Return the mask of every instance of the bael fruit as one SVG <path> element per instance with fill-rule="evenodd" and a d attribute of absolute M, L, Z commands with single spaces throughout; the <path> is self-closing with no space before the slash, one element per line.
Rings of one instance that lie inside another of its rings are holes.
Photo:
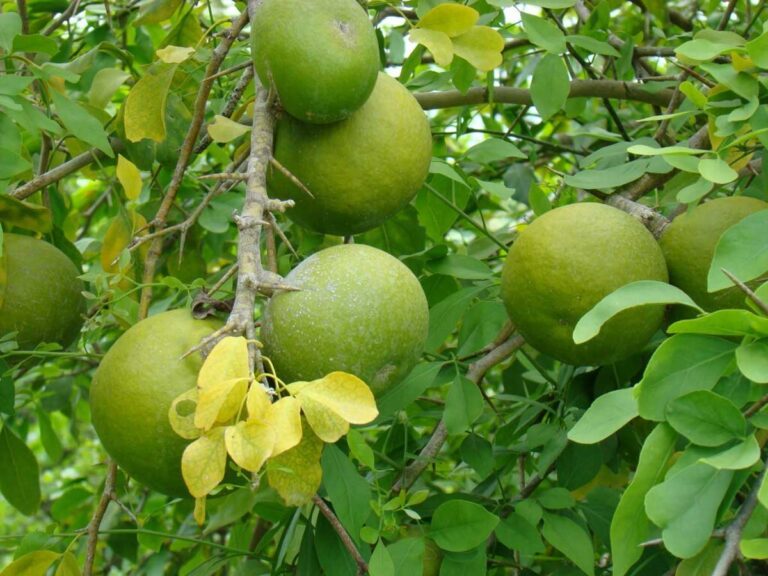
<path fill-rule="evenodd" d="M 119 338 L 103 358 L 95 374 L 90 393 L 90 402 L 94 427 L 107 453 L 132 477 L 153 489 L 171 496 L 190 496 L 181 475 L 181 456 L 189 441 L 178 436 L 170 426 L 168 412 L 174 399 L 195 386 L 202 361 L 199 354 L 192 354 L 182 360 L 182 355 L 219 327 L 221 323 L 215 320 L 194 320 L 189 310 L 182 309 L 157 314 L 134 325 Z"/>
<path fill-rule="evenodd" d="M 321 233 L 340 235 L 356 234 L 376 227 L 409 203 L 423 183 L 428 173 L 432 149 L 430 128 L 424 112 L 410 92 L 396 80 L 380 73 L 374 92 L 363 107 L 346 120 L 335 124 L 320 126 L 302 123 L 285 116 L 278 123 L 275 141 L 275 158 L 307 187 L 314 197 L 310 197 L 279 170 L 270 167 L 268 184 L 271 195 L 283 199 L 294 199 L 297 206 L 287 211 L 288 217 L 301 225 Z"/>
<path fill-rule="evenodd" d="M 662 323 L 664 306 L 643 306 L 623 311 L 605 324 L 597 337 L 577 346 L 572 339 L 573 329 L 580 318 L 604 297 L 625 284 L 641 280 L 667 281 L 668 276 L 663 255 L 653 236 L 634 218 L 617 209 L 597 203 L 581 203 L 558 208 L 544 214 L 521 233 L 511 248 L 503 269 L 501 295 L 511 319 L 525 339 L 535 348 L 560 360 L 575 365 L 597 365 L 611 363 L 640 351 Z"/>
<path fill-rule="evenodd" d="M 676 218 L 661 237 L 660 244 L 667 262 L 670 276 L 670 282 L 685 291 L 695 302 L 708 311 L 726 308 L 746 308 L 745 297 L 740 288 L 734 287 L 712 293 L 707 292 L 707 279 L 710 266 L 720 236 L 729 228 L 751 214 L 768 208 L 768 203 L 761 200 L 749 197 L 737 196 L 716 199 L 697 206 L 692 210 Z"/>
<path fill-rule="evenodd" d="M 85 302 L 82 295 L 83 283 L 78 277 L 80 272 L 72 261 L 62 252 L 51 244 L 32 237 L 7 233 L 3 234 L 3 255 L 0 259 L 0 265 L 3 269 L 0 275 L 0 335 L 18 331 L 16 338 L 21 349 L 32 349 L 42 342 L 57 343 L 65 347 L 75 340 L 83 323 L 82 315 Z"/>
<path fill-rule="evenodd" d="M 379 396 L 405 376 L 419 359 L 426 339 L 428 326 L 428 306 L 421 285 L 409 269 L 397 259 L 383 251 L 368 246 L 346 244 L 325 249 L 307 258 L 286 277 L 286 283 L 299 287 L 300 291 L 278 293 L 270 299 L 262 319 L 262 335 L 266 355 L 274 363 L 278 376 L 286 382 L 315 380 L 333 371 L 345 371 L 358 376 L 370 386 L 375 395 Z"/>
<path fill-rule="evenodd" d="M 265 86 L 274 86 L 283 107 L 289 114 L 302 121 L 320 124 L 339 121 L 347 117 L 367 100 L 373 89 L 379 67 L 378 44 L 375 33 L 366 13 L 355 0 L 265 0 L 259 8 L 252 29 L 252 53 L 258 75 Z"/>

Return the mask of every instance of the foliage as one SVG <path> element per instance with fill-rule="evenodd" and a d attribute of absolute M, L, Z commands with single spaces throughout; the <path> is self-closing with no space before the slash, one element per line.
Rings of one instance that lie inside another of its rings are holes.
<path fill-rule="evenodd" d="M 418 278 L 429 302 L 429 331 L 423 356 L 411 373 L 375 401 L 360 380 L 338 371 L 311 382 L 281 382 L 265 359 L 264 373 L 252 373 L 257 344 L 250 334 L 222 339 L 208 356 L 195 389 L 178 398 L 168 415 L 177 433 L 191 442 L 182 460 L 185 480 L 196 499 L 171 499 L 146 489 L 119 470 L 114 482 L 90 422 L 88 391 L 97 364 L 119 335 L 147 314 L 188 306 L 201 316 L 228 313 L 237 290 L 234 277 L 244 205 L 253 120 L 260 117 L 243 2 L 158 0 L 93 3 L 21 0 L 0 10 L 0 308 L 6 285 L 2 233 L 36 234 L 61 250 L 83 270 L 88 313 L 78 342 L 66 350 L 52 343 L 22 351 L 13 333 L 0 335 L 0 574 L 92 574 L 89 553 L 95 551 L 95 574 L 354 574 L 365 565 L 372 576 L 423 574 L 427 559 L 441 563 L 440 574 L 726 575 L 740 552 L 747 569 L 768 556 L 768 482 L 763 471 L 768 425 L 768 307 L 766 210 L 751 215 L 724 232 L 709 270 L 710 289 L 747 281 L 755 292 L 738 307 L 704 313 L 693 295 L 659 282 L 632 283 L 608 295 L 577 322 L 576 339 L 586 343 L 614 316 L 638 306 L 669 304 L 666 324 L 640 353 L 609 366 L 572 366 L 547 357 L 514 334 L 500 297 L 501 266 L 518 231 L 540 215 L 575 202 L 603 202 L 633 214 L 658 237 L 669 220 L 706 199 L 740 194 L 768 200 L 768 183 L 763 166 L 768 134 L 768 19 L 763 2 L 631 2 L 566 0 L 369 1 L 382 67 L 410 90 L 428 114 L 434 141 L 429 176 L 410 204 L 378 227 L 355 236 L 353 242 L 375 246 L 400 259 Z M 299 261 L 342 240 L 311 232 L 273 210 L 262 227 L 261 255 L 278 283 Z M 269 393 L 257 379 L 266 373 L 275 386 Z"/>

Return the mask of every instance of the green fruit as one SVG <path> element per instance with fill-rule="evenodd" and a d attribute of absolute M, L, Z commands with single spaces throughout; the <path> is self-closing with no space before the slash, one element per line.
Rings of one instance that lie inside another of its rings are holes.
<path fill-rule="evenodd" d="M 265 0 L 259 9 L 252 27 L 252 52 L 257 73 L 265 86 L 274 86 L 283 108 L 294 117 L 306 122 L 322 124 L 341 120 L 347 117 L 367 100 L 373 89 L 379 67 L 379 55 L 377 38 L 366 13 L 355 0 Z"/>
<path fill-rule="evenodd" d="M 78 277 L 80 272 L 71 260 L 62 252 L 51 244 L 32 237 L 7 233 L 3 235 L 3 255 L 0 259 L 0 302 L 0 335 L 18 331 L 16 339 L 21 349 L 32 349 L 42 342 L 57 343 L 65 347 L 75 340 L 83 323 L 84 299 L 82 295 L 83 284 Z M 3 276 L 6 284 L 3 289 Z"/>
<path fill-rule="evenodd" d="M 376 395 L 380 395 L 404 377 L 419 359 L 426 339 L 428 326 L 428 308 L 426 298 L 418 281 L 408 268 L 390 254 L 369 246 L 348 244 L 325 249 L 306 259 L 286 277 L 286 282 L 302 290 L 294 292 L 282 292 L 272 297 L 265 310 L 262 321 L 262 336 L 266 354 L 274 363 L 278 376 L 286 382 L 307 381 L 320 378 L 333 371 L 344 371 L 354 374 L 366 382 Z"/>
<path fill-rule="evenodd" d="M 277 169 L 270 168 L 268 186 L 273 197 L 296 200 L 296 206 L 286 212 L 297 223 L 318 232 L 339 235 L 355 234 L 374 228 L 408 204 L 422 185 L 428 173 L 432 149 L 430 129 L 424 112 L 409 91 L 393 78 L 381 73 L 375 90 L 364 106 L 346 120 L 335 124 L 320 126 L 302 123 L 285 116 L 278 123 L 275 142 L 275 155 L 278 161 L 302 182 L 315 198 L 310 197 Z"/>
<path fill-rule="evenodd" d="M 713 293 L 707 292 L 707 281 L 708 273 L 718 240 L 725 231 L 748 215 L 768 208 L 768 203 L 754 198 L 739 196 L 715 199 L 698 206 L 691 211 L 676 218 L 666 230 L 660 240 L 660 244 L 666 258 L 671 283 L 685 291 L 697 304 L 709 311 L 727 308 L 746 308 L 745 296 L 737 286 Z"/>
<path fill-rule="evenodd" d="M 93 424 L 106 451 L 130 476 L 153 489 L 172 496 L 190 496 L 181 476 L 181 456 L 189 441 L 178 436 L 170 426 L 168 412 L 174 399 L 196 385 L 197 375 L 203 363 L 198 353 L 182 359 L 182 355 L 219 327 L 221 323 L 215 320 L 194 320 L 188 310 L 182 309 L 158 314 L 135 324 L 118 339 L 104 357 L 94 376 L 90 397 Z"/>
<path fill-rule="evenodd" d="M 502 282 L 502 297 L 513 323 L 531 346 L 562 361 L 576 365 L 595 365 L 611 363 L 640 351 L 662 323 L 664 310 L 663 306 L 644 306 L 623 311 L 604 325 L 599 335 L 586 343 L 577 345 L 572 340 L 573 329 L 580 318 L 604 297 L 625 284 L 641 280 L 656 280 L 666 282 L 668 277 L 663 255 L 652 235 L 636 220 L 620 210 L 598 203 L 581 203 L 558 208 L 544 214 L 522 232 L 511 248 L 503 269 Z"/>

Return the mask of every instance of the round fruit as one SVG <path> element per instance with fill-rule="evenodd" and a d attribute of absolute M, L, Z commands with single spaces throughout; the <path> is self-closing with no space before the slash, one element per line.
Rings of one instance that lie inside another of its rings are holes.
<path fill-rule="evenodd" d="M 135 324 L 119 338 L 104 357 L 94 376 L 90 397 L 93 424 L 106 451 L 130 476 L 153 489 L 172 496 L 190 496 L 181 475 L 181 456 L 188 442 L 176 434 L 170 426 L 168 412 L 174 399 L 194 386 L 203 361 L 197 353 L 182 359 L 182 355 L 219 327 L 221 323 L 215 320 L 194 320 L 188 310 L 182 309 L 158 314 Z"/>
<path fill-rule="evenodd" d="M 754 198 L 739 196 L 715 199 L 698 206 L 691 211 L 676 218 L 661 237 L 660 244 L 666 258 L 671 283 L 685 291 L 697 304 L 709 311 L 726 308 L 746 308 L 745 296 L 737 286 L 713 293 L 707 292 L 707 279 L 710 266 L 720 236 L 729 228 L 751 214 L 768 208 L 768 203 Z"/>
<path fill-rule="evenodd" d="M 661 324 L 664 310 L 662 306 L 643 306 L 623 311 L 605 324 L 597 337 L 577 346 L 572 339 L 573 329 L 580 318 L 604 297 L 625 284 L 641 280 L 667 281 L 668 276 L 662 252 L 651 234 L 636 220 L 620 210 L 598 203 L 581 203 L 558 208 L 544 214 L 522 232 L 511 248 L 503 269 L 502 284 L 502 297 L 511 318 L 524 338 L 535 348 L 560 360 L 575 365 L 595 365 L 611 363 L 637 352 L 645 345 Z"/>
<path fill-rule="evenodd" d="M 252 29 L 252 52 L 257 73 L 265 86 L 274 86 L 282 105 L 288 113 L 302 121 L 321 124 L 338 121 L 347 117 L 367 100 L 373 89 L 379 67 L 379 51 L 375 33 L 366 13 L 355 0 L 265 0 L 257 13 Z"/>
<path fill-rule="evenodd" d="M 32 349 L 44 342 L 61 344 L 64 348 L 75 340 L 83 323 L 82 313 L 84 308 L 83 284 L 78 277 L 80 272 L 72 261 L 62 252 L 51 244 L 32 237 L 7 233 L 3 234 L 3 255 L 0 260 L 0 335 L 18 331 L 16 339 L 21 349 Z"/>
<path fill-rule="evenodd" d="M 297 292 L 282 292 L 272 297 L 265 310 L 262 321 L 262 335 L 266 354 L 274 363 L 278 376 L 286 382 L 307 381 L 320 378 L 333 371 L 349 372 L 364 380 L 376 395 L 381 395 L 409 372 L 420 356 L 426 339 L 428 326 L 428 308 L 426 298 L 417 279 L 405 265 L 385 252 L 368 246 L 346 244 L 325 249 L 306 259 L 286 277 L 286 282 L 299 288 Z"/>
<path fill-rule="evenodd" d="M 303 183 L 315 198 L 312 198 L 277 169 L 270 168 L 268 184 L 271 194 L 279 198 L 296 200 L 296 206 L 286 212 L 292 220 L 317 232 L 340 235 L 356 234 L 376 227 L 410 202 L 426 178 L 431 160 L 432 146 L 429 125 L 424 112 L 409 91 L 393 78 L 380 73 L 374 92 L 363 107 L 342 122 L 321 126 L 305 124 L 286 116 L 278 122 L 275 141 L 275 158 Z"/>

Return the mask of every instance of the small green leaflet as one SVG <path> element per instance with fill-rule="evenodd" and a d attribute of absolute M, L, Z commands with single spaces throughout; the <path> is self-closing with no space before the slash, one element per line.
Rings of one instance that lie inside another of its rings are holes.
<path fill-rule="evenodd" d="M 478 504 L 463 499 L 454 499 L 443 503 L 434 512 L 431 523 L 430 536 L 443 550 L 454 552 L 462 552 L 467 551 L 485 542 L 499 522 L 499 518 Z"/>
<path fill-rule="evenodd" d="M 538 63 L 534 71 L 530 89 L 532 101 L 542 118 L 546 120 L 564 108 L 570 92 L 570 79 L 568 71 L 561 57 L 553 54 L 546 54 Z"/>
<path fill-rule="evenodd" d="M 50 93 L 57 112 L 67 130 L 77 138 L 104 152 L 110 158 L 114 157 L 114 153 L 111 147 L 105 130 L 100 122 L 83 108 L 65 96 L 52 89 Z"/>
<path fill-rule="evenodd" d="M 582 444 L 594 444 L 603 440 L 621 428 L 638 415 L 638 407 L 633 388 L 624 388 L 606 393 L 595 400 L 576 424 L 568 433 L 568 440 Z"/>
<path fill-rule="evenodd" d="M 768 228 L 768 210 L 762 210 L 746 217 L 725 231 L 720 238 L 716 247 L 708 275 L 708 291 L 713 292 L 733 286 L 732 281 L 722 272 L 723 268 L 744 283 L 764 275 L 768 270 L 768 242 L 766 242 L 765 232 Z"/>
<path fill-rule="evenodd" d="M 0 469 L 0 492 L 10 504 L 25 515 L 32 515 L 38 510 L 40 499 L 39 468 L 33 452 L 8 426 L 4 425 L 0 431 L 0 462 L 4 462 Z"/>
<path fill-rule="evenodd" d="M 768 318 L 762 317 L 748 310 L 738 309 L 726 309 L 715 311 L 693 319 L 678 321 L 669 326 L 667 330 L 669 334 L 687 333 L 706 334 L 724 336 L 768 336 Z"/>
<path fill-rule="evenodd" d="M 736 358 L 739 369 L 745 377 L 754 382 L 760 384 L 768 384 L 768 338 L 764 338 L 753 342 L 743 344 L 736 349 Z"/>
<path fill-rule="evenodd" d="M 728 399 L 708 390 L 701 390 L 689 393 L 674 400 L 667 405 L 666 412 L 667 421 L 676 431 L 685 436 L 694 443 L 701 446 L 719 446 L 735 439 L 744 439 L 746 432 L 746 421 L 740 410 Z"/>

